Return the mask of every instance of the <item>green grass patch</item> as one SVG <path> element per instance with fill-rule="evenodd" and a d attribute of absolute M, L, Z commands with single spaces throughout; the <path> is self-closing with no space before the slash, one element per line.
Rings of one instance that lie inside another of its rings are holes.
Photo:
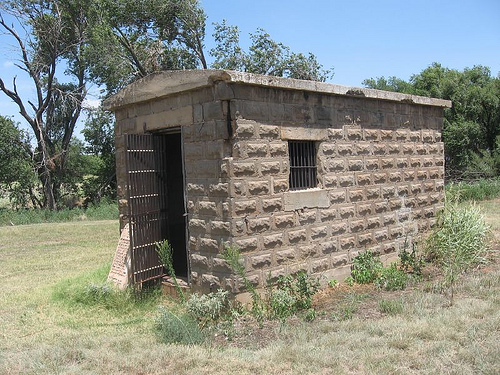
<path fill-rule="evenodd" d="M 25 209 L 13 210 L 4 207 L 0 209 L 0 226 L 36 224 L 43 223 L 68 222 L 75 221 L 98 220 L 113 220 L 118 218 L 118 204 L 115 202 L 103 203 L 96 206 L 90 206 L 86 208 L 63 209 L 54 211 L 39 209 Z"/>
<path fill-rule="evenodd" d="M 496 198 L 500 196 L 500 177 L 495 179 L 483 179 L 476 182 L 470 183 L 465 182 L 451 183 L 446 186 L 446 197 L 448 201 L 456 202 L 469 201 L 471 200 L 476 201 L 482 201 Z"/>
<path fill-rule="evenodd" d="M 129 314 L 138 310 L 149 310 L 153 309 L 158 305 L 161 295 L 161 291 L 159 287 L 152 287 L 139 292 L 135 292 L 130 289 L 124 290 L 120 290 L 111 283 L 107 282 L 107 277 L 110 269 L 110 265 L 104 265 L 93 271 L 82 274 L 76 277 L 62 280 L 54 286 L 54 290 L 52 294 L 52 299 L 65 305 L 71 308 L 86 308 L 111 310 L 114 314 L 121 315 Z"/>

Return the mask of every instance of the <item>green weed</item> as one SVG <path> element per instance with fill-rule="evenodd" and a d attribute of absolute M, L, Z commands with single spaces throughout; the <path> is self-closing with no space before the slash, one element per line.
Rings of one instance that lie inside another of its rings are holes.
<path fill-rule="evenodd" d="M 383 265 L 378 256 L 377 256 L 370 251 L 366 251 L 366 252 L 358 254 L 353 260 L 351 275 L 353 279 L 356 283 L 363 284 L 367 284 L 373 282 L 377 277 L 381 270 Z"/>
<path fill-rule="evenodd" d="M 473 204 L 465 206 L 459 206 L 456 204 L 448 204 L 445 209 L 438 218 L 438 224 L 429 237 L 427 243 L 427 254 L 429 258 L 433 260 L 443 268 L 446 283 L 450 290 L 450 303 L 453 304 L 454 284 L 461 273 L 476 265 L 486 261 L 486 255 L 488 250 L 487 241 L 489 234 L 489 227 L 485 222 L 479 207 Z"/>

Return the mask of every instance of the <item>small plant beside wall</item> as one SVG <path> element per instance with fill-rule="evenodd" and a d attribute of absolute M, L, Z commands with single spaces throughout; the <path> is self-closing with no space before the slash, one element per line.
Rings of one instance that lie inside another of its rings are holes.
<path fill-rule="evenodd" d="M 450 305 L 453 305 L 454 287 L 456 282 L 460 274 L 473 267 L 486 262 L 486 257 L 488 250 L 487 242 L 490 231 L 478 206 L 474 204 L 463 206 L 454 203 L 446 205 L 445 209 L 438 218 L 438 224 L 429 237 L 427 243 L 426 251 L 428 258 L 441 266 L 444 272 L 445 282 L 445 286 L 450 290 Z"/>

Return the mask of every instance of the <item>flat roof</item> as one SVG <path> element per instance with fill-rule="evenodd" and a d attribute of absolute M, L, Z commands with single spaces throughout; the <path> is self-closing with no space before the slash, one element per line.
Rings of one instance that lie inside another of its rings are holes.
<path fill-rule="evenodd" d="M 452 102 L 447 100 L 379 90 L 346 86 L 322 82 L 270 76 L 229 70 L 187 70 L 165 71 L 152 74 L 129 85 L 103 102 L 103 107 L 108 110 L 114 110 L 137 103 L 148 101 L 183 92 L 211 86 L 220 81 L 231 83 L 283 89 L 313 92 L 325 94 L 383 100 L 447 108 L 451 108 Z"/>

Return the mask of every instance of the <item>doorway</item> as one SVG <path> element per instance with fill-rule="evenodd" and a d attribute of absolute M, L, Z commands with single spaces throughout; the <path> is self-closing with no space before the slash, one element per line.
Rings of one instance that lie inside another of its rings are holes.
<path fill-rule="evenodd" d="M 184 189 L 184 173 L 182 151 L 182 140 L 180 129 L 173 132 L 157 134 L 132 134 L 126 136 L 126 165 L 128 180 L 128 197 L 132 282 L 136 284 L 159 278 L 164 275 L 164 268 L 158 256 L 156 249 L 156 244 L 164 240 L 168 240 L 173 250 L 173 265 L 177 276 L 187 277 L 189 273 L 189 267 L 187 254 L 186 223 Z"/>
<path fill-rule="evenodd" d="M 182 140 L 180 131 L 173 133 L 166 134 L 158 136 L 165 137 L 166 148 L 164 152 L 165 159 L 164 164 L 166 167 L 166 181 L 168 228 L 168 238 L 173 250 L 173 260 L 176 276 L 188 277 L 188 267 L 186 243 L 186 217 L 185 194 L 182 149 Z"/>

